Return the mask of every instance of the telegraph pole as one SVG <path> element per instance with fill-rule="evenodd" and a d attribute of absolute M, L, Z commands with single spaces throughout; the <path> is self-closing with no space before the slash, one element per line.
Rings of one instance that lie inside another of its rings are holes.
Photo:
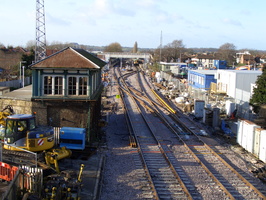
<path fill-rule="evenodd" d="M 162 32 L 161 30 L 160 43 L 160 53 L 159 62 L 161 62 L 161 58 L 162 44 Z"/>

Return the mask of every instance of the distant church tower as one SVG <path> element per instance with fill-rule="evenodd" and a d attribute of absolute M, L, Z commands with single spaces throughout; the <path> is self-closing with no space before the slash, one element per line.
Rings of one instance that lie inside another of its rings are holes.
<path fill-rule="evenodd" d="M 45 19 L 44 4 L 44 0 L 36 0 L 36 32 L 35 51 L 35 62 L 37 62 L 40 60 L 44 59 L 46 56 L 46 42 L 45 23 Z"/>

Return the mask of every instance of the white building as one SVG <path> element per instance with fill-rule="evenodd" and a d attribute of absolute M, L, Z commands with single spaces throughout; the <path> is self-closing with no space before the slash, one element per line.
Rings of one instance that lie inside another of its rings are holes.
<path fill-rule="evenodd" d="M 236 62 L 239 63 L 240 63 L 241 59 L 242 56 L 245 55 L 252 55 L 248 52 L 250 51 L 246 51 L 242 52 L 236 53 Z"/>
<path fill-rule="evenodd" d="M 250 119 L 250 115 L 251 109 L 250 111 L 249 101 L 252 95 L 253 88 L 258 77 L 258 76 L 262 74 L 262 71 L 242 70 L 218 70 L 216 75 L 217 83 L 217 90 L 220 91 L 225 92 L 233 103 L 236 105 L 237 113 L 238 116 L 248 119 Z"/>
<path fill-rule="evenodd" d="M 173 62 L 169 63 L 165 62 L 161 62 L 160 61 L 161 71 L 170 71 L 175 74 L 179 74 L 182 68 L 186 68 L 187 67 L 187 63 L 179 63 Z"/>

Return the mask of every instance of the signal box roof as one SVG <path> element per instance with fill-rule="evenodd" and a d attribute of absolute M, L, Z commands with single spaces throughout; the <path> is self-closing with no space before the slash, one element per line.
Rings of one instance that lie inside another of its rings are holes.
<path fill-rule="evenodd" d="M 67 69 L 71 68 L 76 69 L 100 69 L 106 65 L 107 63 L 94 55 L 83 49 L 77 49 L 69 47 L 66 48 L 61 50 L 49 56 L 44 59 L 37 62 L 29 66 L 33 69 Z"/>

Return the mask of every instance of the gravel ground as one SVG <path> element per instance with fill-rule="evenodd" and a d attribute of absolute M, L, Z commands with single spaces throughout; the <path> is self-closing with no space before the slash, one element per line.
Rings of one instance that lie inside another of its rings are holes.
<path fill-rule="evenodd" d="M 135 151 L 136 150 L 129 146 L 128 135 L 129 135 L 122 107 L 121 99 L 114 98 L 118 92 L 118 91 L 115 86 L 109 89 L 109 94 L 113 94 L 110 99 L 112 103 L 117 103 L 117 109 L 113 110 L 112 114 L 110 114 L 107 120 L 109 125 L 105 129 L 105 145 L 102 149 L 102 151 L 105 155 L 105 166 L 103 170 L 103 176 L 101 192 L 100 199 L 103 200 L 111 199 L 114 200 L 118 200 L 141 199 L 141 182 L 139 178 L 136 174 L 139 174 L 138 169 L 135 164 L 131 151 Z"/>
<path fill-rule="evenodd" d="M 132 152 L 137 150 L 129 146 L 128 137 L 128 132 L 124 114 L 123 111 L 121 99 L 115 97 L 118 93 L 117 85 L 114 86 L 108 88 L 107 96 L 109 96 L 108 101 L 112 104 L 116 105 L 114 110 L 110 112 L 107 117 L 108 125 L 105 129 L 105 144 L 101 150 L 105 157 L 105 165 L 103 171 L 101 189 L 101 194 L 99 199 L 104 200 L 109 199 L 116 200 L 126 200 L 143 199 L 143 188 L 147 187 L 148 183 L 144 177 L 144 171 L 142 177 L 140 177 L 139 172 L 141 170 L 137 164 L 138 160 L 137 161 Z M 218 151 L 223 152 L 229 160 L 242 170 L 244 171 L 251 170 L 246 166 L 263 166 L 264 164 L 257 161 L 254 157 L 243 151 L 236 145 L 231 145 L 228 140 L 227 140 L 220 137 L 214 140 L 222 144 Z M 259 180 L 255 181 L 260 185 L 264 186 Z M 207 143 L 213 140 L 206 137 Z M 204 189 L 207 193 L 207 189 L 205 186 Z M 252 177 L 251 172 L 250 175 Z"/>

